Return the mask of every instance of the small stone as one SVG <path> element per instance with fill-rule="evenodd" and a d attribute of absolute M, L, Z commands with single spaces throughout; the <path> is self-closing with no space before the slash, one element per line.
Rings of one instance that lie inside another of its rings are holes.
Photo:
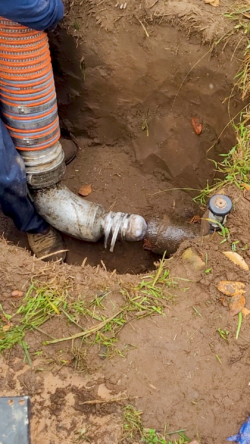
<path fill-rule="evenodd" d="M 205 267 L 205 263 L 196 252 L 193 251 L 192 248 L 187 248 L 182 255 L 182 260 L 189 263 L 194 269 L 199 270 Z"/>
<path fill-rule="evenodd" d="M 24 296 L 24 292 L 19 290 L 14 290 L 11 294 L 11 296 L 16 298 L 20 298 Z"/>

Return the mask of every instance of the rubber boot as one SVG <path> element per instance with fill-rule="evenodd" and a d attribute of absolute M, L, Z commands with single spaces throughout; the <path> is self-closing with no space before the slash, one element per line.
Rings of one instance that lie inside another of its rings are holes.
<path fill-rule="evenodd" d="M 65 246 L 63 239 L 60 233 L 52 227 L 50 226 L 45 232 L 41 233 L 32 234 L 27 232 L 28 242 L 31 250 L 35 255 L 36 257 L 46 261 L 53 260 L 53 261 L 58 260 L 65 261 L 66 257 Z"/>
<path fill-rule="evenodd" d="M 77 152 L 77 147 L 73 141 L 71 139 L 61 138 L 60 141 L 61 144 L 64 152 L 65 158 L 65 162 L 67 166 L 76 156 Z"/>

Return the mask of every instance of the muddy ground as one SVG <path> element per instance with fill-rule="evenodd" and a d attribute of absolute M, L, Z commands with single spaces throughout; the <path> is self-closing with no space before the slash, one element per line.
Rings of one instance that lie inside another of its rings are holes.
<path fill-rule="evenodd" d="M 226 442 L 226 437 L 236 432 L 249 413 L 249 375 L 250 353 L 249 319 L 244 319 L 238 340 L 234 339 L 239 318 L 230 316 L 228 309 L 222 305 L 217 287 L 219 280 L 238 280 L 247 284 L 246 304 L 250 309 L 249 282 L 249 273 L 231 262 L 221 252 L 230 250 L 232 241 L 238 240 L 237 250 L 249 264 L 249 251 L 243 248 L 250 243 L 249 232 L 245 230 L 245 222 L 250 214 L 250 204 L 240 192 L 232 189 L 227 192 L 233 200 L 235 209 L 229 218 L 228 224 L 231 234 L 230 242 L 221 244 L 221 236 L 215 233 L 212 237 L 198 238 L 192 244 L 193 251 L 204 261 L 203 269 L 198 269 L 182 258 L 182 254 L 190 245 L 187 241 L 172 259 L 165 261 L 165 268 L 169 270 L 177 285 L 164 287 L 165 301 L 164 316 L 158 315 L 141 319 L 131 319 L 117 335 L 116 349 L 122 351 L 123 357 L 115 353 L 107 357 L 102 347 L 77 340 L 43 346 L 43 340 L 67 337 L 79 332 L 79 327 L 71 323 L 63 312 L 44 323 L 39 331 L 35 330 L 25 335 L 33 368 L 25 362 L 23 349 L 18 345 L 1 356 L 1 395 L 30 395 L 32 404 L 31 431 L 33 443 L 62 442 L 76 442 L 82 430 L 81 442 L 110 443 L 119 443 L 122 435 L 122 407 L 130 403 L 143 412 L 144 425 L 163 433 L 164 426 L 169 431 L 184 429 L 189 437 L 198 437 L 203 444 Z M 107 294 L 104 304 L 106 317 L 116 314 L 123 302 L 122 290 L 131 292 L 146 278 L 142 275 L 137 276 L 110 274 L 99 266 L 95 268 L 41 263 L 23 250 L 1 241 L 1 302 L 6 314 L 14 313 L 24 300 L 11 297 L 12 290 L 28 290 L 31 280 L 59 289 L 59 295 L 67 288 L 67 302 L 89 300 L 98 295 Z M 90 317 L 80 315 L 77 319 L 79 325 L 85 328 L 99 324 Z M 230 333 L 225 341 L 218 333 L 219 328 Z M 108 402 L 116 396 L 122 399 L 118 402 Z M 18 318 L 14 317 L 11 322 L 16 325 Z M 85 403 L 93 400 L 94 405 Z"/>
<path fill-rule="evenodd" d="M 231 31 L 233 24 L 222 16 L 235 2 L 223 1 L 218 9 L 199 1 L 142 1 L 128 0 L 126 9 L 120 9 L 121 2 L 112 1 L 86 0 L 67 3 L 65 21 L 50 38 L 57 86 L 59 110 L 63 134 L 74 139 L 79 147 L 77 157 L 68 167 L 64 182 L 76 193 L 82 184 L 91 184 L 93 191 L 88 198 L 109 208 L 142 214 L 148 221 L 153 215 L 181 214 L 188 220 L 204 211 L 191 201 L 197 191 L 184 191 L 177 188 L 201 189 L 214 177 L 214 165 L 209 159 L 217 160 L 235 144 L 235 135 L 227 122 L 244 107 L 236 91 L 232 91 L 233 79 L 240 66 L 244 44 L 244 37 L 224 39 L 220 45 L 210 46 Z M 236 432 L 249 413 L 248 400 L 250 352 L 249 319 L 244 319 L 239 339 L 235 339 L 237 321 L 221 303 L 217 285 L 221 279 L 240 280 L 247 285 L 246 304 L 250 309 L 249 274 L 223 257 L 222 250 L 231 250 L 231 242 L 238 241 L 237 250 L 249 264 L 250 235 L 244 223 L 249 220 L 250 204 L 241 191 L 231 188 L 226 191 L 233 200 L 234 209 L 229 218 L 230 240 L 222 244 L 220 235 L 195 240 L 191 246 L 205 264 L 199 271 L 182 258 L 183 251 L 191 245 L 186 242 L 173 258 L 164 263 L 177 284 L 164 287 L 164 315 L 136 319 L 128 315 L 126 324 L 117 335 L 118 341 L 116 347 L 125 356 L 112 352 L 110 356 L 105 347 L 78 339 L 45 346 L 42 342 L 50 337 L 64 338 L 80 331 L 61 311 L 42 326 L 43 333 L 37 330 L 25 334 L 33 367 L 24 361 L 24 350 L 19 345 L 1 355 L 1 395 L 30 395 L 32 404 L 31 435 L 33 444 L 69 442 L 119 443 L 122 438 L 122 410 L 128 403 L 143 411 L 143 424 L 160 432 L 184 429 L 190 438 L 196 437 L 204 444 L 226 442 L 226 437 Z M 28 291 L 31 280 L 41 286 L 46 284 L 65 294 L 68 302 L 90 300 L 105 293 L 106 315 L 113 316 L 122 305 L 125 291 L 132 292 L 154 268 L 158 257 L 142 248 L 142 244 L 131 245 L 118 243 L 113 254 L 104 251 L 102 240 L 94 245 L 66 238 L 68 250 L 67 265 L 45 264 L 33 258 L 24 250 L 4 241 L 0 245 L 0 301 L 7 314 L 15 313 L 23 300 L 11 297 L 12 290 Z M 0 217 L 0 229 L 8 240 L 27 248 L 26 240 L 5 217 Z M 203 133 L 198 137 L 192 129 L 191 120 L 196 115 L 203 122 Z M 86 329 L 98 322 L 80 314 L 76 322 Z M 229 331 L 228 340 L 219 337 L 218 328 Z M 86 256 L 88 264 L 82 267 L 69 264 L 81 265 Z M 12 324 L 18 323 L 18 317 L 13 317 Z"/>

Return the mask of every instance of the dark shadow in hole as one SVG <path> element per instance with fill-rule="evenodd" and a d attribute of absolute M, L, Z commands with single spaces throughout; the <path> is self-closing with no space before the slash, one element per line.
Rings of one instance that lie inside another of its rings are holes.
<path fill-rule="evenodd" d="M 81 55 L 79 50 L 76 46 L 76 42 L 74 38 L 66 33 L 64 29 L 59 26 L 54 32 L 49 33 L 49 37 L 51 56 L 56 88 L 59 113 L 62 135 L 67 136 L 69 132 L 73 132 L 76 136 L 82 134 L 83 132 L 79 118 L 79 112 L 83 106 L 84 88 L 84 61 L 81 62 Z"/>

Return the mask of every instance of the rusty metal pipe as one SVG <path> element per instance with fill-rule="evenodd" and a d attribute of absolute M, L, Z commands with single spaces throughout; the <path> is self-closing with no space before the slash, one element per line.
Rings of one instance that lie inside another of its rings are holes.
<path fill-rule="evenodd" d="M 162 254 L 166 251 L 167 257 L 176 252 L 182 242 L 188 239 L 192 239 L 199 235 L 200 229 L 196 224 L 192 224 L 181 218 L 171 218 L 165 215 L 162 219 L 158 218 L 155 218 L 149 221 L 144 241 L 144 249 L 150 250 L 157 254 Z"/>

